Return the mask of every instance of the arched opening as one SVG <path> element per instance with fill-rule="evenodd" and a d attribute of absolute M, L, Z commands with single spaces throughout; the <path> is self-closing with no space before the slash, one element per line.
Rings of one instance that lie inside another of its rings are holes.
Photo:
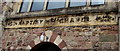
<path fill-rule="evenodd" d="M 37 50 L 42 51 L 61 51 L 61 50 L 58 46 L 51 42 L 42 42 L 38 44 L 33 47 L 30 51 L 39 51 Z"/>

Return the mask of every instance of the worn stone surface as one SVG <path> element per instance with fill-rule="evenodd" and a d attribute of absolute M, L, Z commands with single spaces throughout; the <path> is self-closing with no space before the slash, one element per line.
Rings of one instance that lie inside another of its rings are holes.
<path fill-rule="evenodd" d="M 55 42 L 55 39 L 57 35 L 57 34 L 64 40 L 66 44 L 68 49 L 117 49 L 118 47 L 117 42 L 118 44 L 118 40 L 117 37 L 118 39 L 118 30 L 116 25 L 101 26 L 103 25 L 99 26 L 82 26 L 66 27 L 54 27 L 54 30 L 51 26 L 51 28 L 33 28 L 29 29 L 31 28 L 21 29 L 5 29 L 4 34 L 3 33 L 4 38 L 2 39 L 3 47 L 4 48 L 14 46 L 27 47 L 27 46 L 31 41 L 38 37 L 35 37 L 40 35 L 40 33 L 41 33 L 45 31 L 46 31 L 50 32 L 51 31 L 53 31 L 53 34 L 56 34 L 56 35 L 51 35 L 52 38 L 49 40 L 53 42 L 54 40 Z M 117 32 L 117 33 L 110 33 L 106 33 L 106 31 L 112 31 L 114 30 L 116 32 Z M 64 45 L 61 45 L 63 42 L 59 44 L 59 47 L 64 47 Z M 34 44 L 34 43 L 35 42 L 31 43 Z M 49 30 L 51 30 L 49 31 L 48 30 Z"/>
<path fill-rule="evenodd" d="M 100 41 L 103 42 L 114 42 L 118 41 L 117 37 L 118 39 L 118 35 L 100 35 Z"/>
<path fill-rule="evenodd" d="M 88 28 L 92 26 L 83 27 L 81 26 L 81 27 L 72 28 L 73 27 L 65 28 L 65 29 L 68 29 L 66 31 L 64 31 L 64 33 L 62 37 L 66 41 L 66 43 L 68 43 L 68 45 L 70 48 L 78 48 L 78 47 L 82 46 L 82 45 L 85 46 L 85 45 L 83 45 L 85 42 L 91 42 L 93 44 L 90 46 L 90 44 L 88 43 L 87 44 L 89 44 L 89 45 L 86 45 L 86 46 L 89 46 L 89 47 L 82 47 L 81 49 L 87 49 L 88 48 L 88 49 L 94 49 L 95 48 L 101 49 L 104 48 L 104 44 L 102 45 L 102 43 L 104 43 L 104 42 L 109 42 L 112 43 L 112 42 L 118 42 L 118 33 L 117 33 L 118 32 L 118 29 L 117 32 L 115 31 L 116 33 L 106 33 L 106 29 L 108 31 L 111 32 L 111 31 L 108 30 L 113 30 L 113 29 L 117 29 L 117 27 L 114 25 L 113 26 L 93 26 L 93 28 Z M 83 44 L 80 45 L 79 43 L 81 42 L 84 42 Z M 111 29 L 112 27 L 116 27 L 116 28 Z M 103 29 L 105 29 L 104 31 Z M 69 37 L 68 39 L 67 37 Z M 107 29 L 110 28 L 110 29 Z M 99 47 L 99 46 L 101 46 Z M 96 43 L 95 43 L 96 42 Z M 92 47 L 91 47 L 92 46 Z M 91 48 L 90 48 L 91 47 Z"/>
<path fill-rule="evenodd" d="M 55 33 L 53 34 L 57 34 L 65 41 L 64 43 L 60 43 L 60 44 L 59 48 L 60 47 L 64 47 L 64 45 L 61 45 L 62 44 L 66 43 L 68 50 L 69 49 L 81 49 L 81 51 L 87 51 L 86 48 L 87 49 L 94 49 L 96 51 L 96 50 L 101 51 L 118 51 L 118 25 L 106 25 L 102 24 L 104 25 L 89 26 L 87 25 L 83 26 L 79 26 L 63 27 L 65 26 L 61 27 L 50 27 L 46 29 L 48 29 L 53 32 Z M 17 8 L 21 5 L 18 1 L 18 3 L 14 2 L 9 4 L 6 6 L 8 6 L 12 9 L 14 9 L 11 12 L 4 16 L 8 17 L 6 18 L 8 19 L 18 18 L 22 18 L 24 19 L 26 17 L 41 17 L 46 16 L 44 17 L 48 16 L 63 15 L 75 14 L 76 15 L 83 15 L 87 13 L 87 14 L 90 13 L 88 14 L 94 13 L 92 14 L 99 13 L 103 13 L 107 14 L 113 12 L 117 13 L 118 9 L 118 7 L 117 2 L 110 2 L 106 3 L 103 5 L 90 6 L 80 7 L 76 7 L 66 8 L 58 9 L 48 10 L 33 12 L 21 13 L 20 14 L 18 10 L 21 8 Z M 9 49 L 13 47 L 15 48 L 13 49 L 21 49 L 30 48 L 28 44 L 33 44 L 30 46 L 34 47 L 33 46 L 35 42 L 32 41 L 37 38 L 39 37 L 37 36 L 40 36 L 42 32 L 48 31 L 45 29 L 47 28 L 15 28 L 13 29 L 5 29 L 3 34 L 1 35 L 3 36 L 2 39 L 2 48 L 5 49 Z M 51 35 L 53 39 L 49 39 L 52 41 L 56 41 L 55 40 L 54 38 L 58 35 L 54 36 L 56 35 Z M 0 7 L 0 13 L 2 12 Z M 87 50 L 90 51 L 92 50 Z M 39 40 L 38 38 L 37 40 Z"/>

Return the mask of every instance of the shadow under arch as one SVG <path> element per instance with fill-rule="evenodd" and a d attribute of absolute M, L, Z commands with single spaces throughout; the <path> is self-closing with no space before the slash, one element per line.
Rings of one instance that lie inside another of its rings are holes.
<path fill-rule="evenodd" d="M 33 47 L 30 51 L 61 51 L 61 49 L 55 44 L 51 42 L 42 42 L 38 44 Z"/>

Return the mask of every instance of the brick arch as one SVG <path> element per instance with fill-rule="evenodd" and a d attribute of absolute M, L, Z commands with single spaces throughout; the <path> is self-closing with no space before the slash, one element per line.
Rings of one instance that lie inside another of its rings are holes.
<path fill-rule="evenodd" d="M 45 34 L 48 38 L 48 42 L 51 42 L 55 44 L 60 48 L 63 49 L 67 49 L 67 46 L 64 40 L 62 39 L 61 39 L 60 35 L 57 34 L 57 32 L 55 32 L 48 30 L 49 31 L 45 31 Z M 37 38 L 30 42 L 28 45 L 27 49 L 30 49 L 39 43 L 40 43 L 40 36 L 37 36 Z"/>

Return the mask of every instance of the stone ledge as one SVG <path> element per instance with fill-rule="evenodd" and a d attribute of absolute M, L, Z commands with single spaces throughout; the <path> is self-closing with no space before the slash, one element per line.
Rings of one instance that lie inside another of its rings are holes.
<path fill-rule="evenodd" d="M 15 15 L 11 15 L 5 16 L 8 18 L 6 19 L 14 18 L 18 18 L 31 17 L 37 17 L 50 16 L 63 15 L 76 14 L 90 13 L 100 13 L 113 12 L 117 12 L 118 11 L 117 7 L 106 7 L 106 5 L 100 5 L 98 6 L 94 6 L 82 7 L 78 7 L 64 8 L 57 9 L 47 10 L 42 11 L 32 12 L 20 13 L 16 13 Z"/>

